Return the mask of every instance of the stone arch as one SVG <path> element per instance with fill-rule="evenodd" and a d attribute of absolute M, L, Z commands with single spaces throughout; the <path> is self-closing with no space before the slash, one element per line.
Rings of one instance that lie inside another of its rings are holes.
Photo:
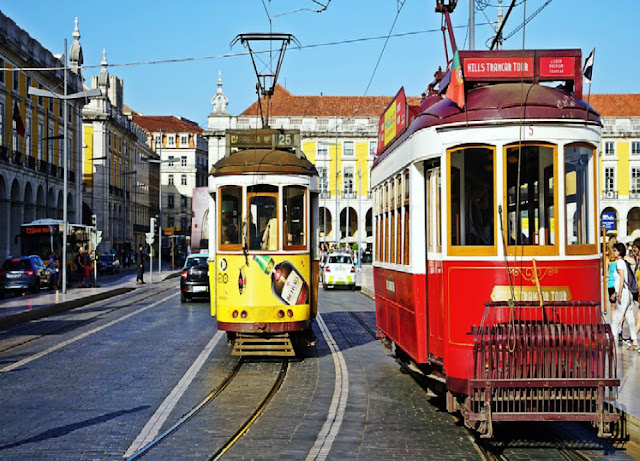
<path fill-rule="evenodd" d="M 323 241 L 327 240 L 329 235 L 331 235 L 332 231 L 332 214 L 330 209 L 326 207 L 319 207 L 319 227 L 321 236 L 320 240 Z M 325 230 L 325 222 L 326 224 L 326 233 Z"/>
<path fill-rule="evenodd" d="M 373 235 L 373 227 L 372 208 L 369 208 L 366 213 L 365 223 L 366 237 L 372 237 Z"/>
<path fill-rule="evenodd" d="M 82 224 L 88 225 L 92 225 L 92 221 L 91 217 L 93 213 L 91 207 L 87 203 L 83 201 L 82 206 Z"/>
<path fill-rule="evenodd" d="M 44 188 L 42 185 L 38 185 L 36 196 L 36 219 L 41 219 L 46 217 L 46 201 Z"/>
<path fill-rule="evenodd" d="M 36 218 L 36 203 L 32 184 L 28 180 L 25 185 L 24 192 L 24 222 L 26 223 L 34 221 Z"/>
<path fill-rule="evenodd" d="M 627 235 L 632 235 L 635 230 L 640 231 L 640 207 L 634 207 L 629 210 L 627 217 Z"/>
<path fill-rule="evenodd" d="M 47 194 L 46 200 L 46 210 L 47 218 L 57 218 L 57 209 L 55 192 L 53 187 L 49 187 Z"/>
<path fill-rule="evenodd" d="M 64 199 L 63 192 L 59 190 L 58 195 L 56 211 L 56 219 L 63 219 L 63 213 Z"/>
<path fill-rule="evenodd" d="M 349 206 L 342 209 L 340 215 L 340 231 L 342 235 L 348 238 L 354 237 L 356 235 L 358 226 L 358 217 L 357 212 L 354 208 Z M 347 230 L 347 213 L 348 215 L 349 226 Z"/>
<path fill-rule="evenodd" d="M 67 197 L 67 222 L 72 223 L 76 223 L 75 208 L 73 205 L 74 203 L 74 199 L 72 194 L 68 192 Z"/>
<path fill-rule="evenodd" d="M 20 227 L 24 220 L 24 203 L 20 184 L 17 178 L 12 181 L 10 196 L 10 206 L 11 210 L 10 213 L 9 236 L 8 234 L 9 242 L 9 254 L 18 255 L 20 254 L 18 237 L 20 233 Z"/>

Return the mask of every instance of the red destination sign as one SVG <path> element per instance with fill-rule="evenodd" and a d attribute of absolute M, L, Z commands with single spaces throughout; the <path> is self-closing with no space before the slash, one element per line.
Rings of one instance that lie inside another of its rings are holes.
<path fill-rule="evenodd" d="M 48 227 L 28 227 L 24 228 L 24 231 L 26 235 L 44 234 L 44 233 L 49 234 L 51 233 L 51 228 L 47 226 Z"/>
<path fill-rule="evenodd" d="M 575 62 L 574 57 L 569 57 L 566 56 L 562 57 L 540 57 L 540 69 L 539 71 L 540 77 L 556 77 L 560 78 L 573 77 L 575 70 Z"/>
<path fill-rule="evenodd" d="M 485 78 L 516 77 L 529 77 L 533 76 L 534 68 L 534 59 L 531 57 L 484 57 L 480 58 L 464 58 L 463 65 L 463 73 L 464 79 Z"/>

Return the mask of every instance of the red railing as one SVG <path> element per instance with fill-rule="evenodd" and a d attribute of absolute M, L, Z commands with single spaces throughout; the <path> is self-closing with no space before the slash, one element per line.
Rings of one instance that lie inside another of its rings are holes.
<path fill-rule="evenodd" d="M 473 378 L 470 382 L 469 397 L 462 410 L 467 425 L 476 428 L 486 437 L 492 437 L 492 421 L 519 420 L 569 420 L 592 421 L 598 423 L 600 436 L 610 433 L 609 422 L 619 420 L 619 415 L 607 413 L 604 402 L 615 399 L 620 382 L 617 376 L 615 343 L 610 326 L 603 320 L 598 302 L 550 302 L 541 307 L 538 302 L 488 302 L 480 325 L 472 329 L 474 344 Z"/>

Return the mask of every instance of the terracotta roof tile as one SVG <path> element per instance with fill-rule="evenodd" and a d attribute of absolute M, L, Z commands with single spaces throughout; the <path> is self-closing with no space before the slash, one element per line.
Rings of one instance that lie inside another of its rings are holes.
<path fill-rule="evenodd" d="M 277 85 L 274 91 L 271 112 L 271 116 L 306 116 L 329 117 L 342 117 L 355 115 L 362 116 L 380 116 L 392 100 L 394 96 L 326 96 L 322 95 L 312 96 L 297 96 L 293 95 L 281 86 Z M 245 116 L 250 115 L 255 116 L 259 115 L 258 103 L 256 102 L 240 114 Z M 407 97 L 408 105 L 419 105 L 422 98 L 416 97 Z"/>
<path fill-rule="evenodd" d="M 185 132 L 202 134 L 204 130 L 197 125 L 184 119 L 173 116 L 151 116 L 133 115 L 133 121 L 139 126 L 149 133 L 162 131 L 166 133 L 174 133 Z"/>
<path fill-rule="evenodd" d="M 591 94 L 590 96 L 586 95 L 583 96 L 596 111 L 600 113 L 601 117 L 636 117 L 640 116 L 640 94 Z"/>

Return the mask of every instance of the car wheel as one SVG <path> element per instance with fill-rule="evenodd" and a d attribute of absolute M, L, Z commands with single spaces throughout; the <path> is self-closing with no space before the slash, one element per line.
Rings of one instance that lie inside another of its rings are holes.
<path fill-rule="evenodd" d="M 37 280 L 32 290 L 33 295 L 34 294 L 38 294 L 40 290 L 40 284 Z"/>
<path fill-rule="evenodd" d="M 181 293 L 181 303 L 186 303 L 188 301 L 185 295 Z"/>
<path fill-rule="evenodd" d="M 328 285 L 327 284 L 323 282 L 323 283 L 322 285 L 324 290 L 327 290 L 328 289 Z"/>

